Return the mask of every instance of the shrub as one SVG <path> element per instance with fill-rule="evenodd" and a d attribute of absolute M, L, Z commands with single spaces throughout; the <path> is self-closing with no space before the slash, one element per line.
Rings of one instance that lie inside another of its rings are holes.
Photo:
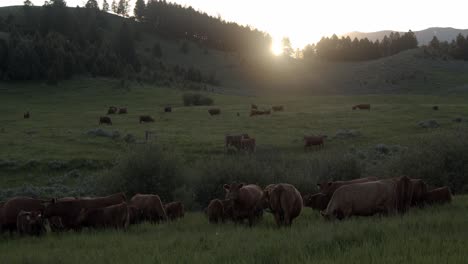
<path fill-rule="evenodd" d="M 193 105 L 198 106 L 205 105 L 207 106 L 212 105 L 214 104 L 214 100 L 212 98 L 196 93 L 185 93 L 182 98 L 185 106 L 189 106 Z"/>

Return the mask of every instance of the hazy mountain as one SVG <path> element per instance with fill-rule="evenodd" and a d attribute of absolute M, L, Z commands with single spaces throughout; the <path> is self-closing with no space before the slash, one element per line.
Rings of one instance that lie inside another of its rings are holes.
<path fill-rule="evenodd" d="M 437 36 L 440 41 L 450 41 L 456 38 L 456 36 L 460 33 L 465 36 L 468 35 L 468 29 L 458 29 L 447 27 L 449 28 L 436 27 L 432 27 L 434 28 L 429 28 L 424 30 L 418 31 L 414 31 L 420 45 L 425 45 L 429 43 L 433 36 Z M 370 40 L 374 41 L 378 39 L 380 40 L 386 35 L 388 35 L 393 31 L 389 30 L 385 30 L 383 31 L 373 32 L 367 33 L 361 32 L 357 32 L 357 31 L 345 34 L 342 36 L 348 36 L 353 39 L 356 37 L 359 39 L 367 37 Z"/>

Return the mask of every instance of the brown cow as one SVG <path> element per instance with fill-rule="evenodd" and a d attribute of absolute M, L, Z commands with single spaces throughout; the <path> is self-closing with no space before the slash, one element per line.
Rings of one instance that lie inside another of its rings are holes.
<path fill-rule="evenodd" d="M 117 193 L 106 197 L 84 198 L 66 200 L 52 199 L 50 203 L 47 206 L 44 213 L 44 217 L 48 219 L 55 217 L 60 217 L 61 224 L 64 230 L 75 229 L 73 230 L 78 230 L 81 228 L 78 219 L 78 217 L 83 209 L 100 208 L 109 206 L 119 204 L 126 201 L 125 194 L 121 193 Z"/>
<path fill-rule="evenodd" d="M 258 110 L 258 106 L 254 104 L 251 104 L 251 110 Z"/>
<path fill-rule="evenodd" d="M 110 107 L 109 108 L 107 114 L 115 114 L 117 112 L 117 108 L 113 106 L 112 106 Z"/>
<path fill-rule="evenodd" d="M 168 113 L 172 112 L 172 107 L 168 106 L 167 105 L 164 109 L 165 114 L 166 113 Z"/>
<path fill-rule="evenodd" d="M 168 219 L 172 221 L 177 219 L 178 218 L 183 218 L 185 213 L 184 206 L 182 203 L 183 202 L 173 202 L 169 203 L 164 205 L 164 206 Z"/>
<path fill-rule="evenodd" d="M 361 183 L 373 181 L 377 181 L 379 179 L 376 177 L 369 177 L 365 178 L 360 178 L 347 181 L 331 181 L 319 183 L 317 185 L 319 188 L 321 193 L 327 195 L 328 199 L 330 199 L 335 191 L 340 187 L 346 185 L 357 183 Z"/>
<path fill-rule="evenodd" d="M 378 213 L 393 215 L 397 212 L 397 205 L 398 201 L 397 188 L 398 183 L 394 180 L 383 180 L 381 181 L 376 181 L 351 184 L 342 186 L 335 191 L 325 211 L 321 211 L 321 214 L 327 219 L 331 219 L 336 218 L 340 220 L 354 215 L 359 216 L 369 216 Z"/>
<path fill-rule="evenodd" d="M 205 212 L 207 216 L 210 223 L 215 223 L 224 222 L 225 220 L 225 215 L 223 202 L 219 199 L 214 199 L 212 200 L 211 200 L 208 206 L 205 210 Z"/>
<path fill-rule="evenodd" d="M 83 208 L 80 212 L 77 223 L 79 223 L 80 227 L 99 228 L 108 228 L 123 229 L 127 229 L 129 225 L 129 212 L 128 208 L 127 203 L 123 202 L 122 203 L 105 207 L 99 208 Z"/>
<path fill-rule="evenodd" d="M 127 108 L 119 108 L 118 114 L 127 114 L 128 113 Z"/>
<path fill-rule="evenodd" d="M 306 152 L 307 148 L 311 148 L 313 146 L 318 146 L 319 148 L 323 148 L 324 146 L 324 136 L 304 136 L 304 149 Z"/>
<path fill-rule="evenodd" d="M 142 215 L 141 217 L 141 212 L 137 207 L 132 205 L 128 205 L 129 215 L 129 224 L 131 224 L 131 225 L 140 223 L 141 221 Z"/>
<path fill-rule="evenodd" d="M 231 146 L 235 147 L 238 150 L 242 149 L 241 148 L 241 140 L 250 138 L 248 134 L 242 134 L 238 135 L 226 135 L 225 138 L 225 149 L 227 150 L 228 147 Z"/>
<path fill-rule="evenodd" d="M 255 152 L 256 146 L 256 142 L 254 138 L 242 138 L 240 142 L 241 149 L 245 151 L 251 152 Z"/>
<path fill-rule="evenodd" d="M 25 114 L 24 112 L 23 118 L 24 116 L 24 119 L 29 119 L 30 117 L 30 113 L 28 110 Z"/>
<path fill-rule="evenodd" d="M 22 210 L 18 213 L 17 220 L 17 231 L 18 231 L 20 235 L 28 235 L 39 236 L 45 233 L 46 233 L 44 218 L 42 216 L 42 212 L 38 211 L 28 212 Z"/>
<path fill-rule="evenodd" d="M 413 194 L 413 186 L 411 182 L 411 179 L 406 176 L 402 176 L 404 177 L 399 177 L 393 180 L 397 182 L 397 190 L 396 188 L 398 198 L 397 199 L 397 209 L 400 214 L 402 214 L 406 213 L 409 209 L 410 208 Z"/>
<path fill-rule="evenodd" d="M 450 203 L 452 200 L 452 195 L 449 187 L 446 186 L 444 187 L 437 188 L 427 192 L 425 195 L 424 200 L 426 203 L 431 205 L 434 204 L 439 204 Z"/>
<path fill-rule="evenodd" d="M 273 106 L 272 109 L 274 112 L 284 111 L 284 106 L 280 105 L 282 106 Z"/>
<path fill-rule="evenodd" d="M 53 216 L 48 218 L 49 225 L 52 232 L 58 232 L 66 230 L 62 223 L 61 218 L 58 216 Z M 58 201 L 65 201 L 76 200 L 76 198 L 74 197 L 66 197 L 58 199 Z"/>
<path fill-rule="evenodd" d="M 219 115 L 221 112 L 222 111 L 218 108 L 212 108 L 208 110 L 208 111 L 211 116 L 215 115 Z"/>
<path fill-rule="evenodd" d="M 112 125 L 112 122 L 110 117 L 104 116 L 102 117 L 100 117 L 99 121 L 99 125 L 104 124 Z"/>
<path fill-rule="evenodd" d="M 303 205 L 303 201 L 301 195 L 297 189 L 293 185 L 281 183 L 282 184 L 276 184 L 273 186 L 270 185 L 265 188 L 264 195 L 264 200 L 268 201 L 268 206 L 271 210 L 274 215 L 276 223 L 278 227 L 283 226 L 290 226 L 293 220 L 300 215 Z"/>
<path fill-rule="evenodd" d="M 139 117 L 139 121 L 140 125 L 141 123 L 154 122 L 154 120 L 151 116 L 147 115 L 143 115 Z"/>
<path fill-rule="evenodd" d="M 263 193 L 262 189 L 258 186 L 253 184 L 246 185 L 242 183 L 233 183 L 229 185 L 225 183 L 224 188 L 226 191 L 226 200 L 229 200 L 232 207 L 233 220 L 237 222 L 242 222 L 243 219 L 247 218 L 250 226 L 252 226 L 254 222 L 259 216 L 263 212 L 262 207 L 262 201 Z"/>
<path fill-rule="evenodd" d="M 412 189 L 413 187 L 413 193 L 411 201 L 411 206 L 420 207 L 424 206 L 424 199 L 427 192 L 427 186 L 425 182 L 423 180 L 419 179 L 411 179 Z"/>
<path fill-rule="evenodd" d="M 30 198 L 28 197 L 14 197 L 5 202 L 2 209 L 2 213 L 0 216 L 0 223 L 1 229 L 5 230 L 9 230 L 11 232 L 17 230 L 17 217 L 20 211 L 34 212 L 44 212 L 45 207 L 44 204 L 44 200 Z"/>
<path fill-rule="evenodd" d="M 130 204 L 138 208 L 141 212 L 142 220 L 146 220 L 152 222 L 167 221 L 167 215 L 163 205 L 159 196 L 150 194 L 136 194 L 130 199 Z"/>
<path fill-rule="evenodd" d="M 359 104 L 354 106 L 353 105 L 352 110 L 354 110 L 358 109 L 363 110 L 369 110 L 369 112 L 371 107 L 370 104 Z"/>
<path fill-rule="evenodd" d="M 303 198 L 304 206 L 309 207 L 315 210 L 325 210 L 328 204 L 329 200 L 328 196 L 322 193 L 318 193 L 314 194 L 307 194 L 303 196 Z"/>

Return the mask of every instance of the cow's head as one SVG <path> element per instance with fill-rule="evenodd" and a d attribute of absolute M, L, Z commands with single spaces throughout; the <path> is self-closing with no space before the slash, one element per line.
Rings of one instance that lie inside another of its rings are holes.
<path fill-rule="evenodd" d="M 234 183 L 230 184 L 224 184 L 224 186 L 223 186 L 226 192 L 226 200 L 234 201 L 238 200 L 240 191 L 240 189 L 246 184 L 242 183 Z"/>
<path fill-rule="evenodd" d="M 325 194 L 319 193 L 317 193 L 312 195 L 313 194 L 304 195 L 303 199 L 304 205 L 304 206 L 309 207 L 313 209 L 320 210 L 325 210 L 327 206 L 328 202 L 327 196 Z"/>

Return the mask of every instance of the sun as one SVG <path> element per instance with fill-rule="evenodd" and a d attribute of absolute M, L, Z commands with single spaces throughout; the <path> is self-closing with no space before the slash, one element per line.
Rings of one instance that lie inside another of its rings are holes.
<path fill-rule="evenodd" d="M 279 56 L 283 53 L 283 49 L 282 45 L 281 40 L 275 39 L 273 39 L 271 47 L 271 51 L 275 56 Z"/>

